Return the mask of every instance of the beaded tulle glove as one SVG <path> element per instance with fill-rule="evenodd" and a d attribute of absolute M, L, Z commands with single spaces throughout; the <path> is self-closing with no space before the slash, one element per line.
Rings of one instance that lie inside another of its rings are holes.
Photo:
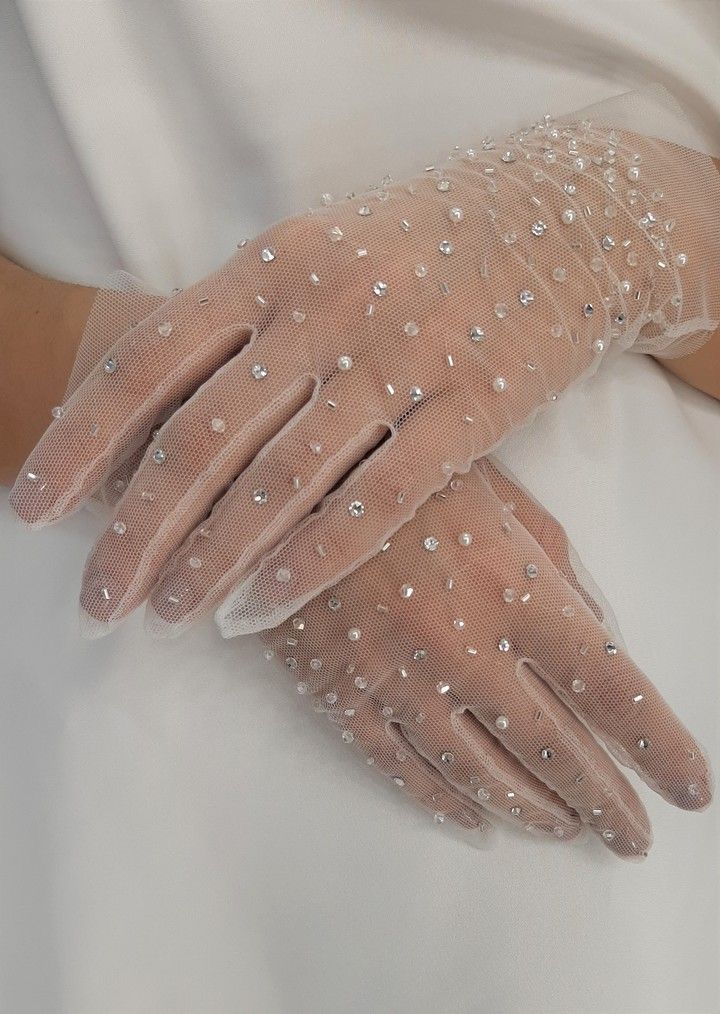
<path fill-rule="evenodd" d="M 289 669 L 301 695 L 310 695 L 340 728 L 343 741 L 359 747 L 373 766 L 437 816 L 467 827 L 487 827 L 489 813 L 514 822 L 518 827 L 570 840 L 587 824 L 619 858 L 641 859 L 651 844 L 650 822 L 637 794 L 590 731 L 669 802 L 684 809 L 702 809 L 711 799 L 711 775 L 702 751 L 653 686 L 623 650 L 606 607 L 583 571 L 561 525 L 494 463 L 487 458 L 433 496 L 373 559 L 263 636 L 269 651 Z"/>
<path fill-rule="evenodd" d="M 498 143 L 488 139 L 407 183 L 393 184 L 279 223 L 242 247 L 218 272 L 170 299 L 118 339 L 71 394 L 25 466 L 10 497 L 17 514 L 34 527 L 57 521 L 78 508 L 153 436 L 110 524 L 89 558 L 81 597 L 89 628 L 103 633 L 150 596 L 150 626 L 158 633 L 180 632 L 191 619 L 224 600 L 217 619 L 225 636 L 272 627 L 370 557 L 430 496 L 602 360 L 612 346 L 675 355 L 699 345 L 720 319 L 720 177 L 708 157 L 690 148 L 628 130 L 612 103 L 593 116 L 543 121 Z M 632 99 L 630 120 L 648 126 Z"/>

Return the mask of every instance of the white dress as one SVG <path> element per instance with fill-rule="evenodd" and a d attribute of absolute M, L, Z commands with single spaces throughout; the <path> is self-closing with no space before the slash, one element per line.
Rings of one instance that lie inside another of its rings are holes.
<path fill-rule="evenodd" d="M 379 780 L 297 696 L 285 675 L 265 663 L 255 640 L 222 642 L 209 621 L 179 641 L 153 643 L 144 636 L 140 614 L 104 641 L 80 641 L 75 601 L 84 558 L 99 523 L 86 512 L 47 532 L 28 534 L 15 524 L 4 501 L 0 504 L 2 683 L 0 715 L 0 1009 L 17 1014 L 317 1014 L 454 1014 L 458 1012 L 711 1012 L 718 1009 L 718 807 L 699 815 L 676 811 L 642 788 L 655 829 L 655 847 L 644 865 L 620 864 L 593 841 L 565 846 L 499 831 L 492 846 L 473 848 L 444 833 Z M 318 201 L 320 193 L 363 189 L 387 173 L 402 179 L 451 145 L 584 105 L 650 80 L 660 80 L 690 105 L 717 148 L 720 143 L 720 10 L 715 2 L 470 2 L 248 0 L 165 4 L 20 0 L 0 14 L 0 247 L 9 257 L 57 277 L 93 283 L 120 265 L 161 288 L 184 285 L 228 257 L 239 238 Z M 718 763 L 720 405 L 675 381 L 653 360 L 626 354 L 507 443 L 500 455 L 539 499 L 564 521 L 588 569 L 612 602 L 631 651 Z"/>

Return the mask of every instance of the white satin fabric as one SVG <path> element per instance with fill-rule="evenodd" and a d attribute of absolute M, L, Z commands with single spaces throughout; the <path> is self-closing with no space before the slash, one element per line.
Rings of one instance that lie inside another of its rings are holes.
<path fill-rule="evenodd" d="M 718 1009 L 718 806 L 703 815 L 683 814 L 644 792 L 655 827 L 656 846 L 643 866 L 619 864 L 594 843 L 565 847 L 502 832 L 477 849 L 448 836 L 377 779 L 262 658 L 257 642 L 222 642 L 209 622 L 178 642 L 150 642 L 137 616 L 107 640 L 85 643 L 78 639 L 75 602 L 83 560 L 98 525 L 86 512 L 57 529 L 30 535 L 15 525 L 4 502 L 0 514 L 0 619 L 3 704 L 0 708 L 0 1009 L 19 1014 L 316 1014 L 454 1014 L 458 1012 L 710 1012 Z M 715 151 L 720 141 L 719 12 L 715 2 L 489 2 L 412 0 L 141 3 L 27 0 L 3 8 L 0 41 L 0 249 L 22 263 L 63 278 L 95 283 L 119 265 L 159 286 L 182 285 L 222 261 L 240 238 L 319 199 L 413 171 L 450 145 L 659 79 L 691 107 Z M 627 355 L 566 396 L 500 453 L 526 486 L 565 522 L 586 565 L 613 604 L 630 649 L 720 765 L 718 745 L 720 405 L 674 381 L 653 360 Z"/>

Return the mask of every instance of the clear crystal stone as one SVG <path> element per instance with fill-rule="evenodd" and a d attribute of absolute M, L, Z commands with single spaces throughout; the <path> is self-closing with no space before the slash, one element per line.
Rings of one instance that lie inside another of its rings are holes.
<path fill-rule="evenodd" d="M 358 208 L 358 215 L 365 217 L 371 215 L 372 211 L 371 207 L 368 205 L 363 205 Z"/>
<path fill-rule="evenodd" d="M 576 213 L 574 209 L 571 208 L 567 208 L 562 211 L 561 215 L 561 219 L 564 224 L 568 225 L 573 223 L 576 219 Z"/>
<path fill-rule="evenodd" d="M 540 755 L 543 760 L 550 760 L 553 758 L 554 754 L 553 750 L 549 747 L 543 747 L 540 751 Z"/>
<path fill-rule="evenodd" d="M 252 366 L 251 371 L 252 376 L 257 380 L 261 380 L 268 376 L 268 368 L 265 364 L 257 363 Z"/>
<path fill-rule="evenodd" d="M 520 302 L 523 306 L 528 306 L 533 303 L 535 298 L 533 293 L 529 290 L 522 290 L 519 294 L 518 298 Z"/>
<path fill-rule="evenodd" d="M 438 248 L 441 253 L 445 255 L 450 255 L 453 251 L 453 247 L 452 243 L 448 240 L 442 240 L 439 245 Z"/>
<path fill-rule="evenodd" d="M 252 500 L 255 504 L 260 505 L 265 505 L 268 501 L 268 493 L 266 489 L 262 488 L 254 489 L 252 496 Z"/>
<path fill-rule="evenodd" d="M 217 417 L 211 419 L 211 428 L 214 432 L 221 433 L 225 431 L 226 425 L 224 419 Z"/>
<path fill-rule="evenodd" d="M 410 337 L 414 337 L 418 335 L 420 329 L 418 325 L 414 322 L 410 321 L 405 324 L 404 329 L 405 334 Z"/>
<path fill-rule="evenodd" d="M 509 640 L 504 637 L 499 640 L 498 644 L 498 648 L 501 652 L 506 653 L 510 651 L 511 646 Z"/>
<path fill-rule="evenodd" d="M 377 281 L 372 285 L 372 290 L 376 296 L 381 297 L 386 296 L 388 288 L 388 284 L 382 281 Z"/>
<path fill-rule="evenodd" d="M 261 258 L 263 262 L 268 263 L 274 260 L 276 255 L 275 249 L 272 247 L 264 247 L 261 251 Z"/>
<path fill-rule="evenodd" d="M 343 233 L 339 226 L 334 226 L 328 230 L 328 236 L 332 241 L 336 242 L 340 241 L 343 237 Z"/>
<path fill-rule="evenodd" d="M 539 570 L 536 564 L 530 563 L 526 565 L 525 572 L 527 577 L 531 579 L 536 579 L 539 573 Z"/>
<path fill-rule="evenodd" d="M 444 681 L 440 681 L 436 686 L 437 692 L 441 695 L 447 694 L 450 690 L 450 684 Z"/>
<path fill-rule="evenodd" d="M 613 641 L 609 641 L 605 643 L 604 649 L 607 655 L 615 655 L 619 652 L 617 646 Z"/>
<path fill-rule="evenodd" d="M 423 396 L 423 392 L 421 388 L 417 387 L 413 387 L 410 391 L 410 398 L 413 403 L 417 403 L 421 400 Z"/>
<path fill-rule="evenodd" d="M 292 576 L 291 571 L 285 567 L 281 567 L 276 571 L 275 576 L 276 580 L 280 583 L 290 583 Z"/>
<path fill-rule="evenodd" d="M 436 537 L 432 536 L 427 536 L 423 541 L 423 545 L 426 550 L 432 552 L 436 550 L 439 546 L 439 541 Z"/>
<path fill-rule="evenodd" d="M 64 414 L 64 410 L 63 406 L 54 406 L 51 410 L 51 414 L 52 418 L 57 419 L 61 418 Z"/>
<path fill-rule="evenodd" d="M 560 282 L 564 282 L 567 277 L 567 270 L 563 267 L 557 267 L 553 269 L 552 277 L 555 281 Z"/>
<path fill-rule="evenodd" d="M 584 692 L 586 686 L 585 681 L 579 678 L 573 680 L 571 685 L 573 692 L 578 693 Z"/>
<path fill-rule="evenodd" d="M 118 362 L 115 358 L 111 357 L 105 360 L 103 368 L 106 373 L 111 374 L 117 370 Z"/>
<path fill-rule="evenodd" d="M 499 303 L 495 305 L 494 312 L 496 317 L 501 320 L 505 319 L 508 315 L 509 309 L 507 305 L 503 303 Z"/>
<path fill-rule="evenodd" d="M 365 512 L 365 508 L 363 503 L 359 500 L 355 500 L 350 503 L 348 507 L 348 512 L 352 517 L 359 518 L 363 516 Z"/>
<path fill-rule="evenodd" d="M 452 221 L 456 222 L 460 222 L 464 217 L 464 213 L 462 209 L 458 207 L 454 207 L 449 210 L 449 216 Z"/>
<path fill-rule="evenodd" d="M 152 456 L 154 461 L 159 464 L 165 463 L 167 456 L 166 452 L 161 448 L 159 448 L 154 451 Z"/>
<path fill-rule="evenodd" d="M 454 754 L 448 751 L 444 751 L 441 755 L 441 761 L 446 764 L 452 764 L 455 759 Z"/>
<path fill-rule="evenodd" d="M 407 599 L 413 595 L 414 591 L 413 585 L 405 584 L 401 586 L 400 593 L 401 597 Z"/>
<path fill-rule="evenodd" d="M 172 332 L 172 324 L 168 321 L 164 321 L 159 324 L 157 328 L 157 333 L 162 337 L 168 337 Z"/>
<path fill-rule="evenodd" d="M 119 520 L 116 520 L 112 527 L 115 533 L 121 536 L 125 534 L 127 530 L 127 527 L 125 523 Z"/>
<path fill-rule="evenodd" d="M 538 220 L 532 224 L 531 228 L 531 232 L 534 236 L 539 237 L 544 235 L 548 228 L 545 222 Z"/>
<path fill-rule="evenodd" d="M 193 556 L 188 559 L 188 565 L 193 569 L 200 569 L 202 566 L 202 562 L 199 557 Z"/>
<path fill-rule="evenodd" d="M 347 638 L 352 642 L 356 642 L 360 640 L 361 636 L 361 630 L 358 628 L 350 628 L 347 633 Z"/>

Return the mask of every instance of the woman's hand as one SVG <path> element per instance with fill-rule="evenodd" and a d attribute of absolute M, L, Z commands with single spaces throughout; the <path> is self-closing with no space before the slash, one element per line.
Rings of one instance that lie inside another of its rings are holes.
<path fill-rule="evenodd" d="M 569 839 L 586 823 L 613 853 L 628 860 L 643 857 L 652 843 L 649 820 L 637 794 L 590 732 L 606 743 L 617 760 L 633 768 L 670 803 L 685 809 L 703 809 L 711 799 L 711 774 L 701 749 L 604 625 L 601 605 L 584 590 L 572 562 L 576 557 L 561 526 L 495 464 L 485 459 L 429 500 L 377 556 L 263 638 L 291 672 L 300 694 L 309 694 L 342 730 L 342 739 L 359 747 L 372 764 L 422 804 L 467 827 L 485 823 L 478 806 L 521 827 Z"/>
<path fill-rule="evenodd" d="M 20 517 L 33 526 L 51 523 L 78 508 L 123 461 L 151 442 L 111 524 L 89 557 L 81 603 L 96 633 L 110 628 L 151 595 L 153 628 L 176 632 L 246 580 L 222 611 L 224 634 L 267 628 L 371 556 L 428 496 L 599 361 L 612 342 L 651 350 L 701 329 L 708 318 L 705 254 L 719 238 L 700 205 L 720 188 L 711 162 L 694 152 L 590 126 L 544 123 L 496 148 L 490 142 L 422 178 L 281 223 L 247 245 L 215 275 L 174 298 L 118 340 L 69 400 L 25 466 L 10 498 Z M 186 578 L 187 562 L 202 556 L 206 563 Z M 205 541 L 209 512 L 214 539 Z M 178 570 L 185 590 L 177 595 Z"/>

